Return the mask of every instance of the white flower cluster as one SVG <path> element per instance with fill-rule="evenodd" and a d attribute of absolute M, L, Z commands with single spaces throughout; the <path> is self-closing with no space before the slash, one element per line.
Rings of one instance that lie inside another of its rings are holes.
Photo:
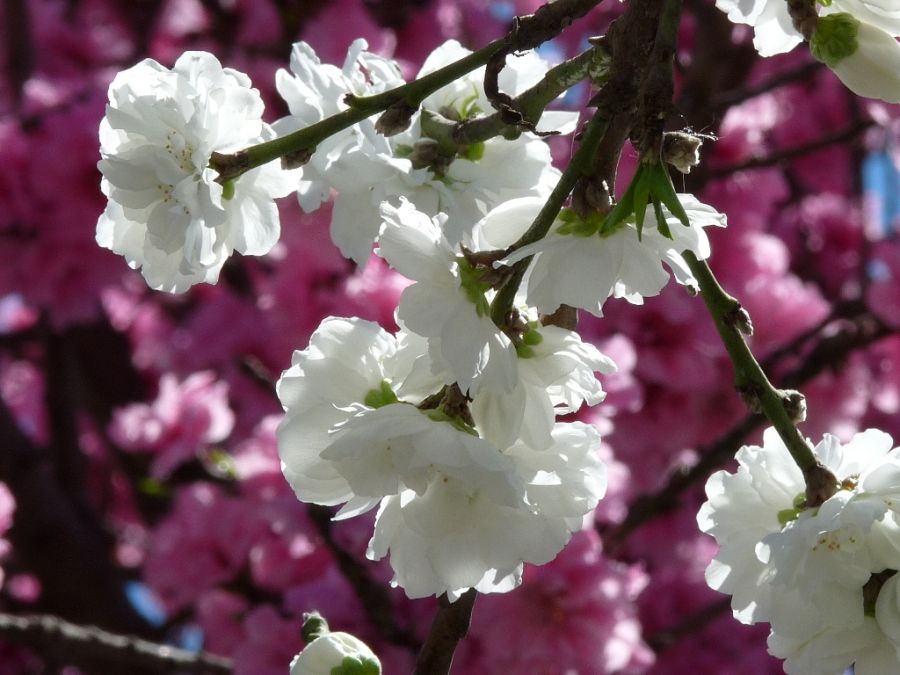
<path fill-rule="evenodd" d="M 511 198 L 528 195 L 546 198 L 560 174 L 552 165 L 548 145 L 529 133 L 511 141 L 496 137 L 447 155 L 423 130 L 423 117 L 438 114 L 454 123 L 493 110 L 483 91 L 484 70 L 480 68 L 427 96 L 405 132 L 388 137 L 377 134 L 373 118 L 332 136 L 313 154 L 299 194 L 301 206 L 308 211 L 316 209 L 332 190 L 336 191 L 331 229 L 332 239 L 344 255 L 362 266 L 370 256 L 381 225 L 380 208 L 383 201 L 398 205 L 401 195 L 429 216 L 445 214 L 444 231 L 450 243 L 458 243 L 475 222 L 492 208 Z M 277 73 L 277 89 L 288 104 L 292 115 L 276 124 L 278 132 L 297 130 L 346 108 L 344 95 L 371 95 L 403 84 L 397 67 L 366 51 L 366 42 L 361 39 L 352 43 L 343 70 L 320 62 L 312 49 L 303 42 L 295 44 L 291 59 L 291 73 L 282 70 Z M 510 58 L 498 81 L 502 89 L 515 96 L 538 82 L 549 66 L 531 51 L 523 56 Z M 454 41 L 447 41 L 428 56 L 419 73 L 420 78 L 471 53 Z M 566 132 L 573 131 L 577 113 L 551 112 L 544 114 L 543 123 Z"/>
<path fill-rule="evenodd" d="M 636 302 L 660 292 L 669 279 L 664 262 L 682 284 L 694 283 L 680 252 L 710 255 L 703 225 L 724 225 L 724 217 L 687 194 L 680 197 L 692 223 L 686 228 L 663 209 L 674 238 L 649 225 L 641 238 L 631 221 L 602 234 L 566 211 L 548 239 L 511 255 L 504 264 L 535 255 L 524 285 L 503 318 L 493 317 L 492 304 L 508 268 L 496 261 L 527 230 L 559 176 L 545 142 L 531 133 L 512 140 L 494 138 L 447 153 L 427 132 L 437 117 L 456 123 L 491 110 L 483 89 L 483 68 L 436 91 L 413 113 L 407 131 L 388 137 L 378 134 L 373 116 L 320 142 L 301 173 L 266 165 L 226 182 L 209 166 L 213 152 L 225 153 L 271 138 L 274 132 L 261 121 L 262 102 L 245 75 L 224 68 L 209 53 L 186 53 L 170 71 L 149 59 L 120 74 L 110 87 L 110 103 L 101 128 L 103 187 L 111 202 L 98 225 L 98 240 L 140 266 L 151 287 L 179 292 L 200 281 L 214 282 L 229 254 L 265 254 L 278 238 L 278 216 L 272 199 L 296 190 L 302 207 L 311 211 L 333 196 L 332 238 L 343 253 L 361 265 L 375 252 L 414 283 L 403 291 L 397 315 L 403 329 L 395 336 L 361 320 L 327 318 L 278 383 L 278 392 L 286 411 L 279 442 L 285 475 L 303 501 L 343 506 L 338 517 L 345 518 L 379 507 L 369 557 L 390 556 L 396 580 L 412 596 L 508 590 L 518 584 L 523 564 L 551 561 L 606 491 L 597 431 L 585 424 L 556 422 L 557 417 L 600 402 L 604 395 L 594 373 L 611 373 L 616 366 L 575 332 L 537 320 L 565 303 L 597 314 L 610 295 Z M 348 109 L 348 96 L 369 96 L 404 84 L 396 64 L 366 52 L 364 40 L 352 44 L 343 69 L 321 63 L 307 44 L 294 45 L 290 71 L 278 71 L 276 88 L 289 104 L 290 115 L 275 124 L 279 134 L 301 129 Z M 533 54 L 511 57 L 500 78 L 500 87 L 515 96 L 541 80 L 548 66 Z M 424 63 L 422 76 L 469 54 L 452 40 L 437 49 Z M 574 128 L 575 113 L 544 113 L 541 123 L 568 132 Z"/>
<path fill-rule="evenodd" d="M 813 55 L 828 66 L 850 90 L 862 96 L 876 98 L 895 103 L 900 102 L 900 45 L 895 38 L 900 36 L 900 4 L 894 0 L 809 0 L 806 12 L 814 14 L 821 4 L 821 13 L 816 20 L 810 39 Z M 753 26 L 755 31 L 754 46 L 762 56 L 771 56 L 789 51 L 803 40 L 789 12 L 789 3 L 784 0 L 716 0 L 716 6 L 727 13 L 732 22 Z"/>
<path fill-rule="evenodd" d="M 519 583 L 523 562 L 542 564 L 552 560 L 595 507 L 605 491 L 605 471 L 597 453 L 600 438 L 595 428 L 579 423 L 553 423 L 554 412 L 568 412 L 584 402 L 595 403 L 604 395 L 593 371 L 611 371 L 612 363 L 574 333 L 555 328 L 533 330 L 545 340 L 523 361 L 531 361 L 532 376 L 519 381 L 524 408 L 480 402 L 477 394 L 470 405 L 459 395 L 454 405 L 423 339 L 405 329 L 393 336 L 374 324 L 356 319 L 328 318 L 321 323 L 306 350 L 295 352 L 292 366 L 280 379 L 277 391 L 287 413 L 278 433 L 284 473 L 301 500 L 329 505 L 344 504 L 337 517 L 346 518 L 380 507 L 367 555 L 378 560 L 389 553 L 395 582 L 411 597 L 447 593 L 452 599 L 473 586 L 483 592 L 508 591 Z M 522 415 L 536 411 L 550 418 L 536 422 Z"/>
<path fill-rule="evenodd" d="M 261 121 L 263 102 L 245 74 L 223 67 L 215 57 L 205 52 L 185 52 L 170 71 L 149 58 L 118 74 L 109 87 L 109 102 L 100 127 L 102 188 L 110 202 L 97 223 L 97 244 L 124 256 L 132 267 L 140 269 L 151 288 L 179 293 L 200 282 L 215 283 L 224 263 L 234 250 L 250 255 L 264 255 L 274 246 L 280 235 L 280 222 L 274 198 L 285 196 L 295 189 L 299 172 L 285 172 L 272 163 L 251 171 L 229 184 L 219 184 L 217 172 L 208 167 L 213 152 L 232 152 L 273 137 L 273 131 Z"/>
<path fill-rule="evenodd" d="M 900 557 L 900 453 L 889 436 L 875 429 L 860 433 L 844 444 L 829 434 L 815 448 L 815 454 L 839 481 L 837 492 L 817 508 L 805 508 L 805 479 L 775 431 L 770 429 L 765 432 L 763 446 L 746 446 L 737 453 L 737 473 L 717 472 L 707 481 L 707 501 L 698 513 L 699 528 L 715 537 L 721 549 L 706 571 L 707 581 L 712 588 L 732 595 L 733 616 L 745 623 L 768 622 L 771 626 L 769 652 L 785 660 L 785 672 L 809 675 L 840 675 L 852 664 L 857 675 L 889 675 L 896 673 L 900 656 Z"/>

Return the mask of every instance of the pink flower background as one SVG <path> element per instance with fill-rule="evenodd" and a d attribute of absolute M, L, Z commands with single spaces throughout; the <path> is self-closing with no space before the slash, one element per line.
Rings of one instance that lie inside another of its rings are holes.
<path fill-rule="evenodd" d="M 218 283 L 177 297 L 152 292 L 121 258 L 96 246 L 93 229 L 105 203 L 99 189 L 97 129 L 112 76 L 148 55 L 169 66 L 186 49 L 206 49 L 250 76 L 266 101 L 268 122 L 286 113 L 274 90 L 274 71 L 287 65 L 291 42 L 304 38 L 325 61 L 340 64 L 352 39 L 363 36 L 374 51 L 396 58 L 410 76 L 433 48 L 450 37 L 475 48 L 507 31 L 511 16 L 535 10 L 538 2 L 461 0 L 10 0 L 0 13 L 0 305 L 0 613 L 41 613 L 231 657 L 238 675 L 282 674 L 301 645 L 301 614 L 318 608 L 334 627 L 367 640 L 390 674 L 410 672 L 436 606 L 433 600 L 411 601 L 389 587 L 390 569 L 363 559 L 371 521 L 330 523 L 327 512 L 301 505 L 281 476 L 274 434 L 281 413 L 272 384 L 325 315 L 360 316 L 393 328 L 393 310 L 405 282 L 375 257 L 361 273 L 328 240 L 329 207 L 304 215 L 291 197 L 281 202 L 283 238 L 268 257 L 231 259 Z M 854 97 L 802 51 L 763 61 L 755 55 L 748 34 L 705 1 L 685 2 L 676 103 L 685 124 L 720 137 L 704 145 L 704 162 L 680 185 L 729 215 L 729 228 L 713 233 L 712 267 L 754 318 L 752 348 L 778 382 L 804 391 L 810 412 L 801 432 L 813 438 L 828 430 L 844 438 L 873 425 L 900 439 L 900 246 L 881 193 L 866 191 L 861 179 L 864 158 L 872 152 L 900 164 L 900 110 Z M 731 620 L 726 598 L 706 588 L 702 571 L 715 552 L 714 541 L 698 532 L 694 521 L 706 475 L 727 463 L 740 442 L 759 438 L 760 420 L 750 418 L 734 387 L 730 364 L 701 301 L 674 286 L 641 307 L 610 301 L 602 321 L 584 316 L 579 329 L 617 362 L 620 372 L 604 379 L 607 401 L 580 416 L 600 428 L 610 472 L 610 492 L 597 510 L 595 527 L 578 534 L 554 562 L 527 572 L 515 593 L 479 597 L 468 636 L 457 651 L 455 673 L 484 674 L 634 673 L 712 675 L 780 673 L 780 664 L 765 653 L 765 626 L 745 627 Z M 541 50 L 552 61 L 575 55 L 622 10 L 609 0 Z M 41 672 L 40 656 L 0 637 L 0 674 Z M 572 139 L 552 140 L 557 163 L 565 165 Z M 561 103 L 578 110 L 589 94 L 579 87 Z M 625 150 L 619 182 L 627 181 L 636 158 Z M 68 663 L 61 652 L 44 658 L 58 668 Z"/>

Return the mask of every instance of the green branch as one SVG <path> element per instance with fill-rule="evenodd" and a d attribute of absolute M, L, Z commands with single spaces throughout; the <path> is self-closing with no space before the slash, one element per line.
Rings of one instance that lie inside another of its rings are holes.
<path fill-rule="evenodd" d="M 765 414 L 776 430 L 796 463 L 804 473 L 808 474 L 816 469 L 818 462 L 812 450 L 800 434 L 785 407 L 785 396 L 769 380 L 744 340 L 742 329 L 749 333 L 749 319 L 738 301 L 723 290 L 706 262 L 697 259 L 691 251 L 684 251 L 683 256 L 698 281 L 701 294 L 714 322 L 734 367 L 736 386 L 744 395 L 758 401 L 760 411 Z"/>
<path fill-rule="evenodd" d="M 511 107 L 521 114 L 523 123 L 532 126 L 537 124 L 546 107 L 571 87 L 588 77 L 595 83 L 603 79 L 608 56 L 601 47 L 593 47 L 550 69 L 539 82 L 512 100 Z M 507 138 L 516 138 L 522 131 L 522 124 L 517 125 L 506 122 L 504 113 L 496 112 L 490 115 L 460 122 L 447 124 L 449 136 L 456 145 L 463 146 L 485 141 L 495 136 L 502 135 Z"/>
<path fill-rule="evenodd" d="M 584 129 L 581 144 L 530 227 L 510 249 L 512 251 L 539 240 L 547 234 L 580 177 L 591 174 L 593 158 L 609 124 L 607 120 L 598 110 Z M 498 326 L 503 324 L 508 313 L 511 309 L 519 286 L 532 256 L 515 263 L 513 275 L 500 290 L 492 303 L 491 315 L 493 320 Z"/>
<path fill-rule="evenodd" d="M 412 107 L 414 111 L 424 98 L 466 74 L 484 65 L 492 55 L 506 45 L 507 38 L 501 38 L 455 62 L 414 81 L 377 95 L 365 97 L 348 97 L 348 109 L 287 135 L 246 148 L 231 154 L 213 153 L 209 166 L 220 174 L 218 180 L 226 182 L 275 159 L 286 156 L 310 156 L 320 142 L 331 136 L 397 104 Z"/>

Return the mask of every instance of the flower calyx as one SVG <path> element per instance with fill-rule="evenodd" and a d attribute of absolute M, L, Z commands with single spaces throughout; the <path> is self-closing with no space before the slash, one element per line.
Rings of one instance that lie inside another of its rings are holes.
<path fill-rule="evenodd" d="M 641 238 L 648 205 L 652 206 L 657 223 L 657 228 L 661 235 L 669 239 L 673 238 L 662 209 L 664 205 L 674 217 L 686 227 L 690 227 L 689 218 L 675 191 L 671 178 L 662 160 L 643 157 L 626 191 L 606 217 L 600 228 L 600 235 L 604 236 L 614 231 L 630 218 L 634 218 L 639 239 Z"/>

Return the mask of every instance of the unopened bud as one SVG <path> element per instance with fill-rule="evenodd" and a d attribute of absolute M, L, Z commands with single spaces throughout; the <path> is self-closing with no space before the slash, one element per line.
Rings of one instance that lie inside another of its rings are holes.
<path fill-rule="evenodd" d="M 303 614 L 303 622 L 301 630 L 301 634 L 304 642 L 308 644 L 317 638 L 329 634 L 329 627 L 324 617 L 317 611 L 308 612 Z"/>
<path fill-rule="evenodd" d="M 667 132 L 663 134 L 662 156 L 663 160 L 673 166 L 682 173 L 688 174 L 695 165 L 699 164 L 700 158 L 699 150 L 703 142 L 703 137 L 688 132 L 678 131 L 676 132 Z"/>
<path fill-rule="evenodd" d="M 806 495 L 805 508 L 815 508 L 821 505 L 835 494 L 839 488 L 838 482 L 834 475 L 831 471 L 821 464 L 817 464 L 811 468 L 804 471 L 804 478 L 806 485 Z"/>
<path fill-rule="evenodd" d="M 315 148 L 302 148 L 302 149 L 285 154 L 281 159 L 281 168 L 284 170 L 289 170 L 301 167 L 308 163 L 315 151 Z"/>
<path fill-rule="evenodd" d="M 412 117 L 417 109 L 404 101 L 401 101 L 388 107 L 375 123 L 375 128 L 377 132 L 387 137 L 393 136 L 404 131 L 409 127 Z"/>
<path fill-rule="evenodd" d="M 794 390 L 783 390 L 779 392 L 784 408 L 792 422 L 796 424 L 804 422 L 807 417 L 807 406 L 805 397 L 801 392 Z"/>
<path fill-rule="evenodd" d="M 742 334 L 749 337 L 753 335 L 754 330 L 752 321 L 750 315 L 744 308 L 737 304 L 735 308 L 726 314 L 725 318 L 725 322 L 730 325 L 735 327 Z"/>

